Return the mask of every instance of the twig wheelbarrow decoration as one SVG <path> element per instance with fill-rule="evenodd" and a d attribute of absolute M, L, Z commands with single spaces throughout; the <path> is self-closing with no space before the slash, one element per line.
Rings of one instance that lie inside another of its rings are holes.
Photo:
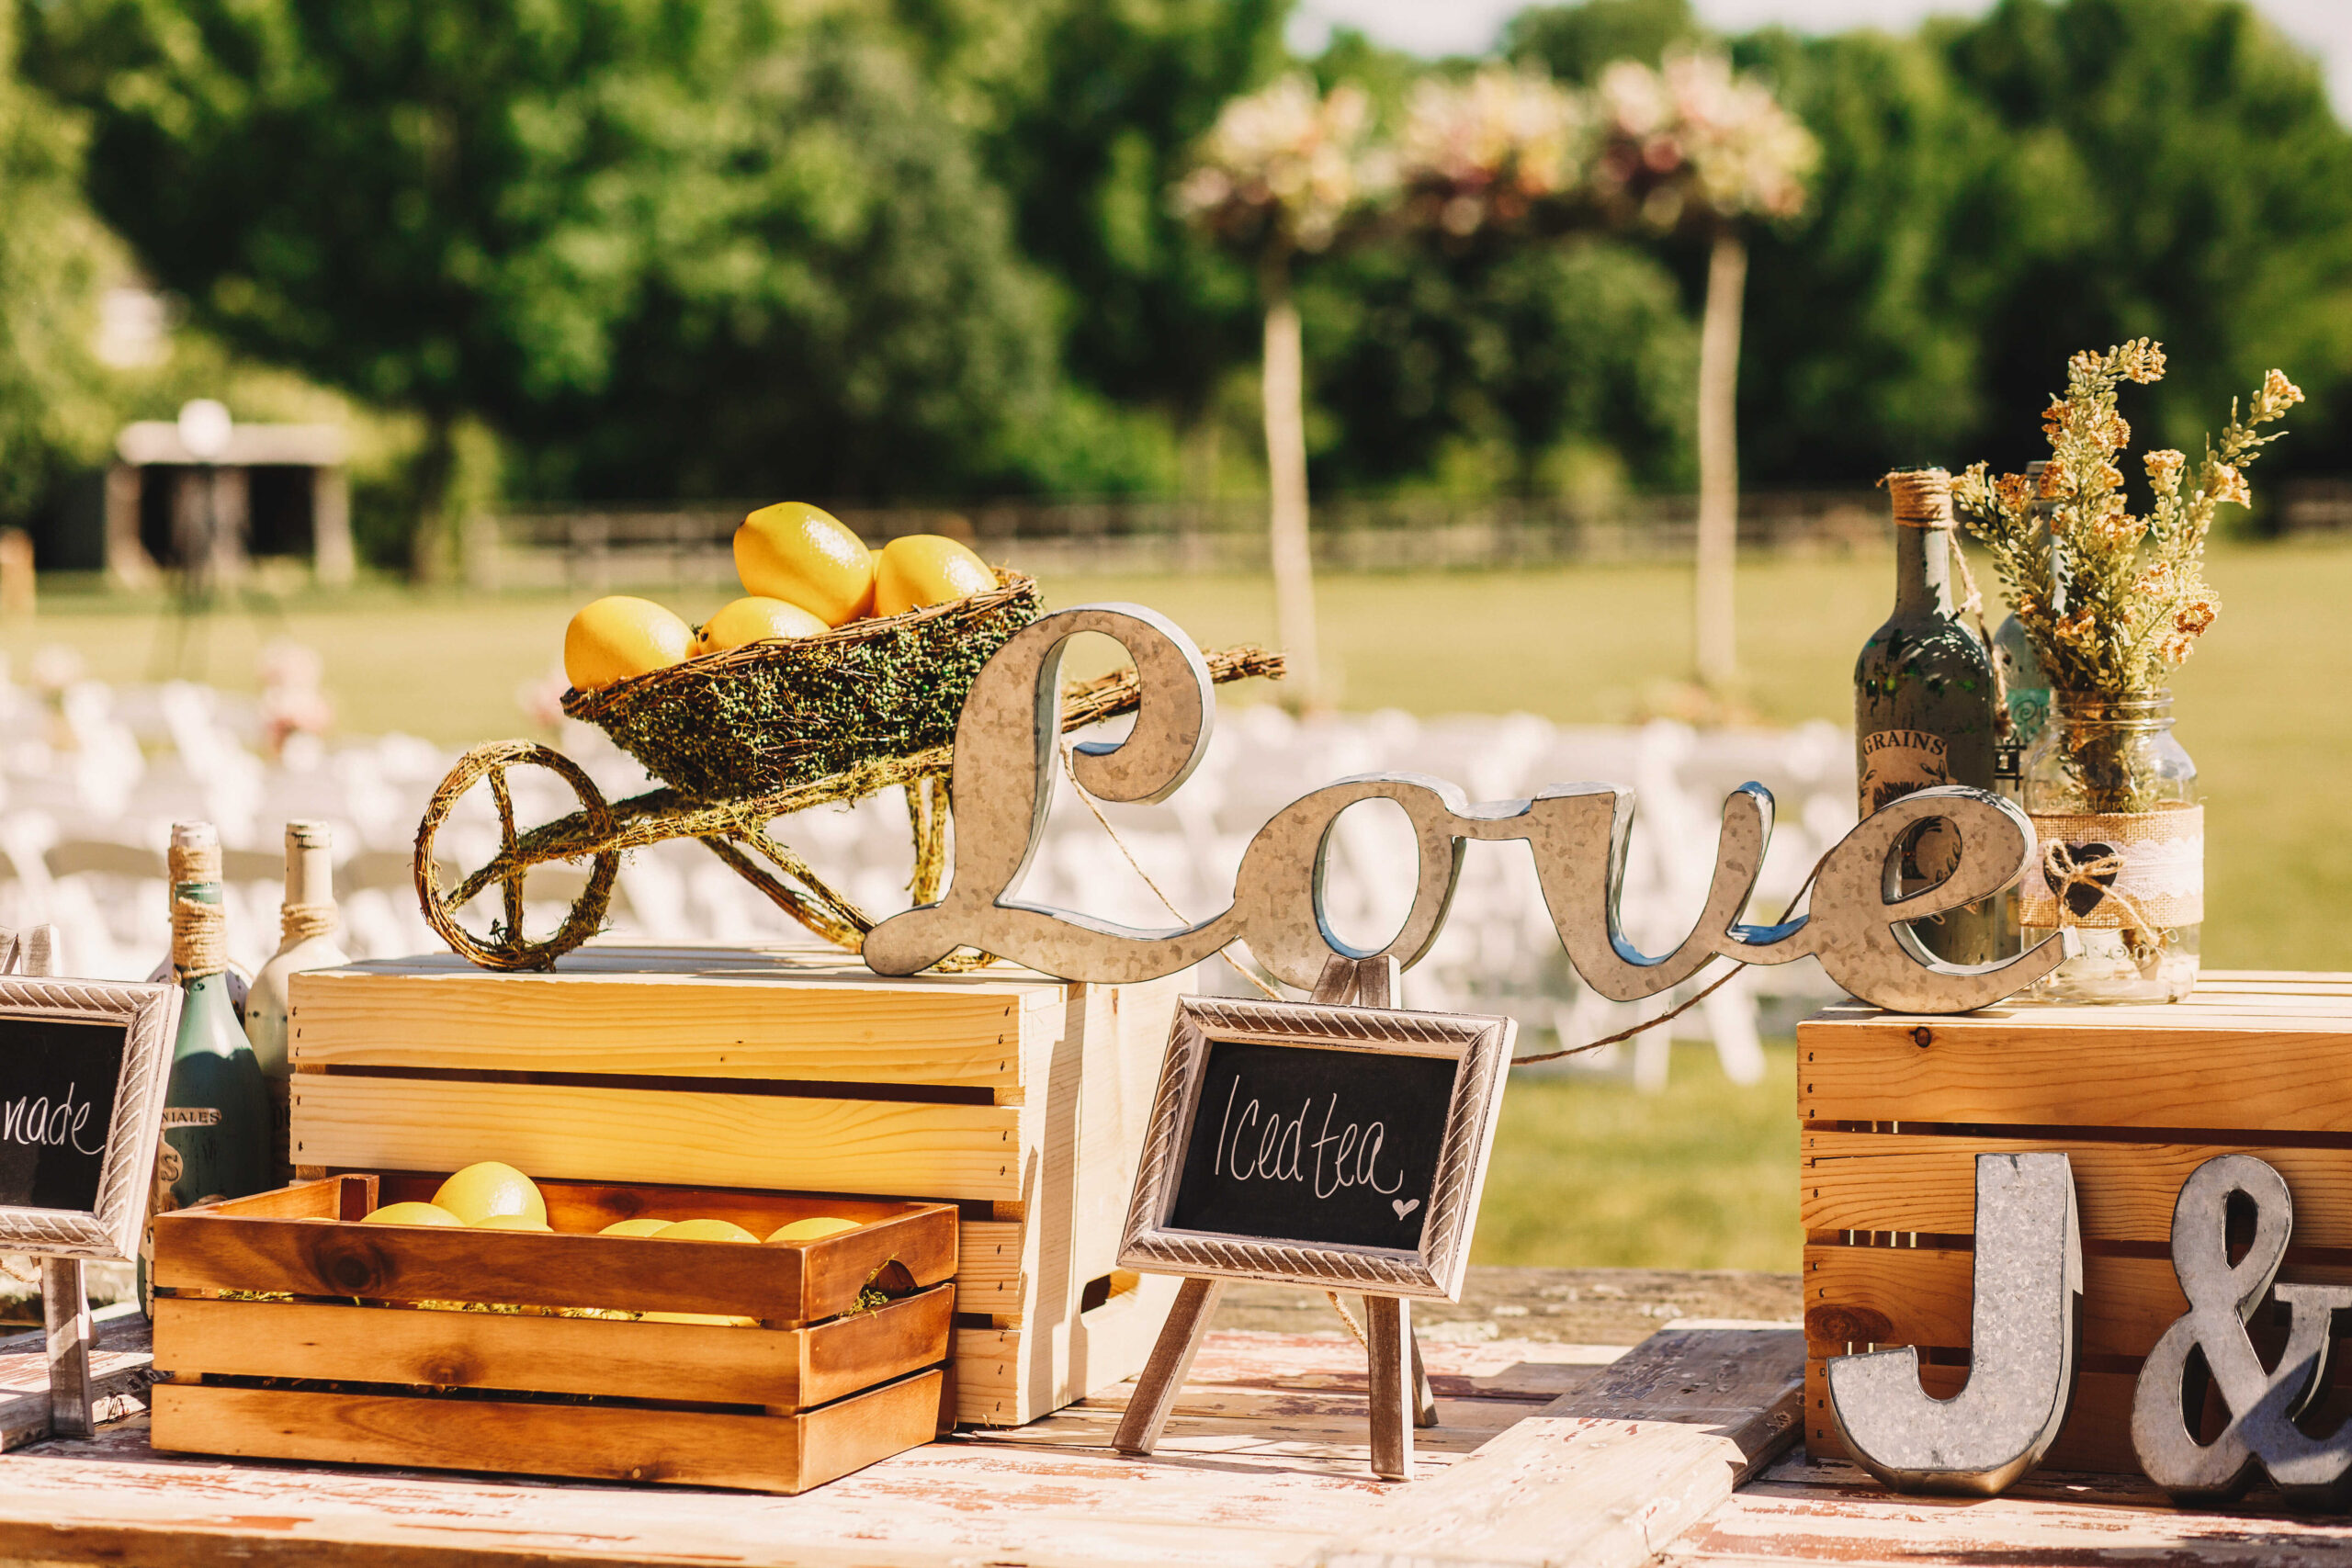
<path fill-rule="evenodd" d="M 814 807 L 849 803 L 894 788 L 905 791 L 912 829 L 911 896 L 918 905 L 936 899 L 944 875 L 955 728 L 967 693 L 983 663 L 1043 608 L 1034 579 L 1002 571 L 996 590 L 896 616 L 860 621 L 816 637 L 753 643 L 563 699 L 568 716 L 597 724 L 664 786 L 609 803 L 586 773 L 555 748 L 521 739 L 471 749 L 436 787 L 418 829 L 414 877 L 423 916 L 452 950 L 481 966 L 505 971 L 545 969 L 604 928 L 622 853 L 668 840 L 695 838 L 801 926 L 854 954 L 875 921 L 770 829 L 777 820 Z M 490 862 L 447 885 L 435 844 L 460 799 L 485 784 L 499 819 L 499 848 Z M 534 941 L 524 930 L 524 880 L 531 867 L 587 860 L 589 878 L 552 935 Z M 1065 732 L 1135 710 L 1139 688 L 1131 671 L 1069 687 L 1062 704 Z M 580 809 L 537 827 L 518 827 L 509 772 L 542 768 L 559 776 L 580 801 Z M 1280 656 L 1249 646 L 1204 656 L 1217 682 L 1283 674 Z M 503 907 L 485 935 L 466 929 L 458 913 L 492 885 L 501 887 Z M 944 969 L 977 967 L 989 955 L 965 949 L 939 964 Z"/>

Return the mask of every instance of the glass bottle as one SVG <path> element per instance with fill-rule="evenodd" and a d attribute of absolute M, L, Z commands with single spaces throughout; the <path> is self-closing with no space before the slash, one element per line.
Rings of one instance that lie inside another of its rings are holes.
<path fill-rule="evenodd" d="M 2202 902 L 2202 810 L 2197 804 L 2196 765 L 2174 736 L 2173 699 L 2168 690 L 2109 697 L 2058 692 L 2050 722 L 2026 761 L 2026 808 L 2034 821 L 2041 859 L 2024 881 L 2020 908 L 2024 940 L 2030 945 L 2061 926 L 2075 930 L 2082 948 L 2035 988 L 2035 996 L 2072 1002 L 2170 1002 L 2189 995 L 2198 975 Z"/>
<path fill-rule="evenodd" d="M 1950 578 L 1953 520 L 1948 472 L 1932 468 L 1887 475 L 1896 527 L 1896 594 L 1893 615 L 1869 638 L 1857 660 L 1854 678 L 1860 812 L 1864 816 L 1920 787 L 1955 784 L 1992 790 L 1995 781 L 1996 718 L 1993 666 L 1984 643 L 1962 624 L 1954 607 Z M 1999 956 L 2004 921 L 1996 898 L 1988 898 L 1912 923 L 1913 931 L 1936 955 L 1954 964 L 1984 964 Z M 1889 896 L 1915 894 L 1940 882 L 1957 863 L 1959 840 L 1948 823 L 1925 823 L 1905 840 L 1891 875 Z"/>
<path fill-rule="evenodd" d="M 1993 636 L 1992 657 L 2001 674 L 2008 724 L 1996 764 L 2002 795 L 2022 804 L 2024 761 L 2049 719 L 2052 701 L 2049 679 L 2021 622 L 2013 612 L 1999 624 Z M 2028 464 L 2025 476 L 2034 482 L 2033 513 L 2037 520 L 2036 539 L 2049 554 L 2051 576 L 2055 592 L 2052 613 L 2063 613 L 2065 607 L 2063 565 L 2049 530 L 2048 505 L 2039 498 L 2039 477 L 2049 466 L 2045 459 Z"/>
<path fill-rule="evenodd" d="M 170 855 L 174 969 L 183 992 L 183 1003 L 166 1089 L 153 1207 L 156 1212 L 186 1207 L 212 1198 L 243 1196 L 270 1187 L 268 1096 L 257 1061 L 230 998 L 226 972 L 220 849 L 217 831 L 209 823 L 175 823 Z M 142 1248 L 140 1287 L 142 1305 L 148 1302 L 145 1265 L 152 1255 L 153 1224 Z"/>
<path fill-rule="evenodd" d="M 319 820 L 288 822 L 285 829 L 286 878 L 281 917 L 281 946 L 255 976 L 243 1009 L 244 1030 L 267 1088 L 271 1104 L 271 1152 L 273 1182 L 281 1186 L 292 1180 L 289 1115 L 290 1064 L 288 1048 L 289 978 L 298 972 L 341 966 L 350 960 L 334 938 L 339 923 L 333 886 L 331 826 Z"/>

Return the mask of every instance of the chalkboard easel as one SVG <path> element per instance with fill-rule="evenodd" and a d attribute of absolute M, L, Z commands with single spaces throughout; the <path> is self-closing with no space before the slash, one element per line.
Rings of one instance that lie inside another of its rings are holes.
<path fill-rule="evenodd" d="M 56 977 L 55 928 L 43 925 L 18 933 L 0 929 L 0 1249 L 40 1257 L 52 1434 L 85 1438 L 96 1432 L 90 1359 L 94 1325 L 86 1293 L 86 1260 L 134 1257 L 153 1188 L 162 1107 L 180 998 L 176 987 Z"/>
<path fill-rule="evenodd" d="M 1364 1340 L 1370 1374 L 1371 1469 L 1384 1479 L 1409 1480 L 1413 1472 L 1413 1427 L 1436 1425 L 1436 1405 L 1412 1328 L 1408 1297 L 1367 1292 Z M 1226 1285 L 1224 1277 L 1188 1275 L 1114 1435 L 1114 1448 L 1128 1455 L 1148 1455 L 1159 1441 Z M 1474 1213 L 1477 1174 L 1482 1173 L 1494 1100 L 1500 1091 L 1499 1066 L 1508 1059 L 1511 1032 L 1508 1021 L 1410 1014 L 1459 1036 L 1459 1070 L 1469 1079 L 1454 1094 L 1456 1112 L 1446 1117 L 1452 1146 L 1445 1156 L 1475 1167 L 1461 1192 Z M 1335 956 L 1327 964 L 1307 1008 L 1389 1010 L 1396 993 L 1397 964 L 1390 955 L 1359 960 Z M 1198 1073 L 1187 1096 L 1178 1093 L 1186 1072 L 1173 1052 L 1155 1116 L 1164 1119 L 1155 1141 L 1192 1142 L 1186 1103 L 1198 1110 Z M 1163 1222 L 1173 1207 L 1161 1210 L 1161 1222 L 1152 1220 L 1154 1178 L 1146 1170 L 1131 1224 L 1131 1247 L 1135 1227 Z M 1172 1175 L 1166 1179 L 1170 1205 L 1183 1201 Z M 1182 1156 L 1171 1152 L 1164 1167 L 1172 1173 Z M 1240 1267 L 1232 1277 L 1249 1278 L 1251 1270 Z"/>
<path fill-rule="evenodd" d="M 51 1255 L 42 1258 L 42 1300 L 51 1394 L 51 1432 L 57 1437 L 84 1438 L 94 1436 L 96 1427 L 90 1363 L 94 1325 L 88 1303 L 85 1259 Z M 0 945 L 6 952 L 0 972 L 40 977 L 51 976 L 55 968 L 56 927 L 44 924 L 17 934 L 0 931 Z"/>

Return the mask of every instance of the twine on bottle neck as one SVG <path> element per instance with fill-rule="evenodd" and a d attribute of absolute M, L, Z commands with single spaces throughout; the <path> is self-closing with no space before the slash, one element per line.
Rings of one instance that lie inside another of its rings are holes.
<path fill-rule="evenodd" d="M 171 913 L 175 970 L 181 979 L 195 979 L 220 974 L 226 970 L 225 909 L 220 906 L 175 896 Z"/>
<path fill-rule="evenodd" d="M 1890 493 L 1894 520 L 1900 526 L 1951 532 L 1956 527 L 1948 471 L 1939 468 L 1890 472 L 1880 481 Z"/>
<path fill-rule="evenodd" d="M 225 910 L 220 904 L 202 902 L 180 896 L 176 889 L 193 884 L 219 884 L 222 876 L 221 850 L 217 842 L 187 845 L 174 843 L 168 852 L 168 873 L 175 890 L 171 908 L 174 962 L 176 974 L 183 979 L 202 978 L 226 970 Z"/>
<path fill-rule="evenodd" d="M 339 927 L 339 912 L 334 903 L 309 904 L 287 902 L 281 906 L 281 944 L 291 943 L 333 934 Z"/>

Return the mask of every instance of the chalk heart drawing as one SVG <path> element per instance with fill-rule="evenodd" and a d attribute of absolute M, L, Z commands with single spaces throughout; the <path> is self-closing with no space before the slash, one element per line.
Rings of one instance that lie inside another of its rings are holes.
<path fill-rule="evenodd" d="M 1137 604 L 1093 604 L 1046 615 L 1003 644 L 978 675 L 959 716 L 955 744 L 953 877 L 941 900 L 885 919 L 864 939 L 863 958 L 876 974 L 913 975 L 967 945 L 1069 980 L 1129 984 L 1179 972 L 1238 941 L 1279 980 L 1311 989 L 1329 957 L 1391 956 L 1409 967 L 1438 938 L 1469 841 L 1528 840 L 1548 910 L 1569 958 L 1591 990 L 1610 1001 L 1634 1001 L 1679 986 L 1718 954 L 1761 965 L 1815 956 L 1831 979 L 1865 1002 L 1907 1014 L 1971 1011 L 2018 991 L 2053 970 L 2077 942 L 2070 928 L 2001 963 L 1951 965 L 1931 954 L 1906 924 L 1995 894 L 2015 883 L 2035 854 L 2034 832 L 2021 810 L 1988 793 L 1954 785 L 1919 789 L 1876 810 L 1836 845 L 1817 867 L 1807 914 L 1770 927 L 1740 923 L 1761 870 L 1773 817 L 1770 793 L 1751 782 L 1727 795 L 1710 890 L 1688 938 L 1670 954 L 1647 956 L 1627 940 L 1618 921 L 1618 884 L 1634 821 L 1632 792 L 1596 782 L 1549 785 L 1529 799 L 1471 804 L 1457 786 L 1424 774 L 1380 772 L 1336 781 L 1280 810 L 1247 846 L 1230 908 L 1193 926 L 1144 930 L 1019 899 L 1018 886 L 1038 846 L 1060 771 L 1060 662 L 1071 637 L 1098 632 L 1122 644 L 1139 674 L 1139 709 L 1125 739 L 1077 744 L 1069 768 L 1086 793 L 1112 803 L 1164 801 L 1188 779 L 1206 752 L 1215 714 L 1214 687 L 1195 643 L 1165 616 Z M 1419 860 L 1413 903 L 1395 938 L 1374 952 L 1351 946 L 1331 931 L 1322 897 L 1329 833 L 1343 810 L 1375 798 L 1395 801 L 1413 826 Z M 1956 863 L 1941 884 L 1904 897 L 1885 897 L 1885 866 L 1905 834 L 1929 820 L 1947 823 L 1962 841 Z"/>
<path fill-rule="evenodd" d="M 1408 1216 L 1420 1206 L 1420 1200 L 1392 1200 L 1392 1205 L 1400 1220 Z"/>

